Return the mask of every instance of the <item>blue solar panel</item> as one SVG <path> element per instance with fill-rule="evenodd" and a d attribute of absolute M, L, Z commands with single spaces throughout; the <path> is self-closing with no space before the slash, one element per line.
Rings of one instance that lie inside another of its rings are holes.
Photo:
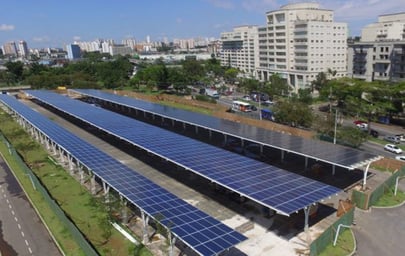
<path fill-rule="evenodd" d="M 109 133 L 114 134 L 122 139 L 162 157 L 241 194 L 282 214 L 288 215 L 306 207 L 311 204 L 339 192 L 338 188 L 321 183 L 281 169 L 213 146 L 124 116 L 57 94 L 46 91 L 26 91 L 32 96 L 68 114 L 76 117 Z M 298 183 L 303 185 L 294 187 Z M 230 160 L 232 161 L 223 161 L 223 159 Z"/>
<path fill-rule="evenodd" d="M 74 89 L 73 91 L 77 93 L 128 107 L 134 109 L 136 109 L 160 116 L 190 124 L 242 138 L 273 147 L 287 150 L 294 153 L 315 158 L 339 166 L 347 168 L 355 168 L 364 163 L 375 160 L 378 156 L 369 153 L 338 145 L 334 145 L 320 141 L 285 134 L 243 124 L 206 115 L 143 101 L 136 99 L 103 92 L 99 90 L 85 89 Z"/>
<path fill-rule="evenodd" d="M 90 144 L 77 137 L 43 116 L 11 97 L 6 95 L 0 95 L 0 101 L 17 113 L 24 119 L 43 133 L 51 140 L 63 148 L 88 169 L 93 171 L 100 178 L 121 194 L 129 201 L 143 210 L 149 215 L 154 218 L 159 218 L 162 224 L 169 228 L 173 234 L 196 251 L 199 255 L 217 255 L 243 241 L 247 238 L 237 232 L 177 197 L 131 169 L 127 167 Z M 201 232 L 207 232 L 210 231 L 210 237 L 203 236 Z M 199 223 L 204 220 L 204 226 L 203 229 Z"/>

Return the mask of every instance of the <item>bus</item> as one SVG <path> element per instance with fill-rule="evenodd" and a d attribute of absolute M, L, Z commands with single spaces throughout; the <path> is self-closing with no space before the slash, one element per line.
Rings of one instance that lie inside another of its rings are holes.
<path fill-rule="evenodd" d="M 235 111 L 246 112 L 250 112 L 252 111 L 251 106 L 249 103 L 241 101 L 233 101 L 232 106 L 232 110 Z"/>

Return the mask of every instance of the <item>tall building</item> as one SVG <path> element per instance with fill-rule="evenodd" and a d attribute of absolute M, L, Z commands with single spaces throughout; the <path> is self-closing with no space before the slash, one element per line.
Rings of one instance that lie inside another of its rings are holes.
<path fill-rule="evenodd" d="M 368 81 L 380 80 L 381 81 L 405 81 L 405 12 L 403 13 L 382 15 L 378 17 L 378 22 L 370 24 L 362 29 L 361 38 L 359 42 L 355 42 L 349 45 L 348 54 L 348 75 L 351 77 Z"/>
<path fill-rule="evenodd" d="M 18 48 L 18 53 L 19 53 L 18 55 L 23 58 L 27 58 L 29 56 L 29 52 L 27 44 L 25 41 L 19 41 Z"/>
<path fill-rule="evenodd" d="M 81 57 L 81 53 L 79 45 L 74 44 L 70 44 L 66 46 L 67 56 L 67 58 L 71 60 L 80 58 Z"/>
<path fill-rule="evenodd" d="M 12 42 L 8 42 L 3 45 L 3 53 L 4 55 L 8 55 L 17 56 L 17 52 L 18 53 L 16 45 L 14 41 L 10 41 Z"/>
<path fill-rule="evenodd" d="M 227 32 L 221 33 L 221 41 L 222 45 L 221 54 L 221 64 L 224 66 L 228 66 L 232 67 L 237 68 L 242 71 L 246 74 L 251 77 L 255 77 L 255 68 L 258 63 L 258 26 L 241 26 L 236 28 L 231 32 Z"/>
<path fill-rule="evenodd" d="M 320 8 L 319 3 L 296 3 L 282 6 L 279 10 L 271 11 L 266 13 L 266 25 L 259 28 L 259 62 L 256 68 L 258 78 L 263 81 L 268 81 L 272 74 L 276 73 L 286 80 L 296 91 L 301 88 L 308 88 L 319 72 L 327 72 L 329 69 L 336 72 L 336 77 L 342 77 L 347 75 L 347 24 L 334 21 L 333 11 Z"/>

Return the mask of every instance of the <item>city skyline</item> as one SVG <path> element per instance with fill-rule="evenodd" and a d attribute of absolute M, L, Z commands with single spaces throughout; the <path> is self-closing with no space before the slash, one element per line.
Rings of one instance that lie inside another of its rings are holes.
<path fill-rule="evenodd" d="M 17 3 L 9 1 L 2 4 L 3 13 L 0 19 L 0 44 L 12 41 L 26 40 L 30 48 L 55 47 L 61 47 L 76 41 L 91 41 L 97 38 L 112 39 L 119 41 L 126 38 L 135 38 L 139 41 L 145 41 L 148 35 L 152 41 L 161 41 L 165 38 L 172 40 L 176 38 L 213 37 L 219 38 L 221 33 L 242 25 L 254 25 L 263 26 L 266 22 L 266 13 L 279 8 L 283 5 L 293 2 L 311 2 L 309 1 L 265 0 L 204 0 L 182 1 L 178 0 L 170 1 L 157 0 L 149 1 L 135 1 L 123 0 L 118 2 L 96 1 L 92 0 L 82 1 L 73 0 L 68 2 L 60 1 L 40 0 L 38 1 L 21 1 Z M 348 23 L 349 36 L 358 36 L 365 25 L 376 22 L 379 15 L 404 12 L 405 8 L 398 0 L 361 0 L 357 1 L 343 0 L 319 0 L 321 8 L 333 10 L 336 21 Z"/>

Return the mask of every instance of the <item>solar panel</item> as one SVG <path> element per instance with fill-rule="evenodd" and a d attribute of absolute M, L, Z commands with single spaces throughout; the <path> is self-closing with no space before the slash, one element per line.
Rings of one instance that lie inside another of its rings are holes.
<path fill-rule="evenodd" d="M 130 202 L 143 210 L 153 218 L 157 219 L 173 233 L 173 235 L 195 250 L 199 255 L 216 255 L 234 246 L 242 241 L 246 240 L 246 237 L 220 222 L 157 185 L 140 174 L 122 164 L 118 161 L 43 116 L 11 97 L 6 95 L 0 95 L 0 101 L 17 113 L 24 119 L 54 142 L 68 152 L 84 166 L 93 172 L 105 182 L 121 194 Z"/>
<path fill-rule="evenodd" d="M 171 119 L 176 120 L 223 133 L 249 140 L 261 144 L 295 153 L 301 155 L 321 160 L 328 163 L 350 169 L 359 167 L 370 161 L 376 160 L 379 156 L 339 145 L 335 145 L 317 140 L 308 139 L 252 126 L 193 112 L 143 101 L 136 99 L 103 92 L 99 90 L 87 89 L 75 89 L 70 91 L 72 91 L 95 98 L 151 113 Z"/>
<path fill-rule="evenodd" d="M 341 190 L 334 187 L 281 169 L 216 147 L 127 117 L 57 94 L 45 91 L 27 91 L 28 94 L 45 103 L 50 105 L 59 110 L 82 120 L 139 147 L 144 149 L 202 176 L 208 179 L 274 210 L 285 215 L 289 215 L 312 204 L 336 193 Z"/>

